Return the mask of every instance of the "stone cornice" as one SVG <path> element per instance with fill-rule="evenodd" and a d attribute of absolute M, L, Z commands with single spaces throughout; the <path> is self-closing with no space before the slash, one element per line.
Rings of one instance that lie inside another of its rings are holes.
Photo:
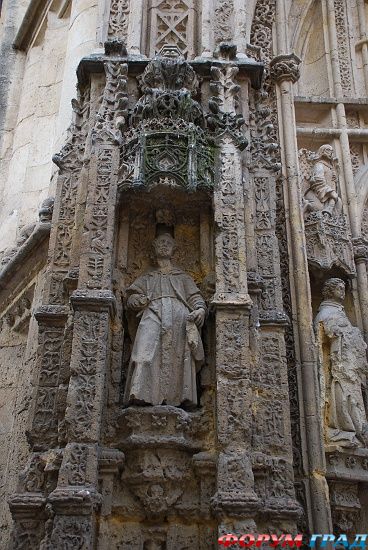
<path fill-rule="evenodd" d="M 73 292 L 70 298 L 71 303 L 74 310 L 91 311 L 95 311 L 100 312 L 105 311 L 109 311 L 111 316 L 116 315 L 116 300 L 112 291 L 108 290 L 82 289 L 78 289 Z"/>
<path fill-rule="evenodd" d="M 215 58 L 197 58 L 189 63 L 196 73 L 203 77 L 210 77 L 212 67 L 216 66 L 220 67 L 228 65 L 236 65 L 239 70 L 239 76 L 245 75 L 249 76 L 252 86 L 256 89 L 260 88 L 264 68 L 264 64 L 250 58 L 230 61 L 222 60 Z M 89 80 L 89 74 L 104 72 L 104 63 L 108 61 L 120 61 L 128 64 L 130 75 L 140 75 L 151 60 L 147 58 L 146 59 L 134 56 L 122 56 L 98 54 L 93 54 L 81 60 L 77 69 L 78 79 L 81 84 Z"/>
<path fill-rule="evenodd" d="M 51 222 L 39 222 L 36 226 L 29 238 L 19 248 L 15 254 L 0 272 L 0 291 L 6 288 L 9 282 L 24 263 L 30 256 L 34 252 L 35 248 L 39 246 L 42 241 L 49 237 L 51 226 Z"/>

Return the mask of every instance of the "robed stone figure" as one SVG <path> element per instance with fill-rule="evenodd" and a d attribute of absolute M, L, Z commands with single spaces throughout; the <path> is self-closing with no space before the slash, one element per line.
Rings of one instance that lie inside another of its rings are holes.
<path fill-rule="evenodd" d="M 325 425 L 326 443 L 332 444 L 347 448 L 362 447 L 368 447 L 368 426 L 362 389 L 365 385 L 368 372 L 368 366 L 366 356 L 366 345 L 359 328 L 352 325 L 346 314 L 343 303 L 345 296 L 345 284 L 343 280 L 336 278 L 331 278 L 324 283 L 323 292 L 324 299 L 321 304 L 315 320 L 315 325 L 319 347 L 319 370 L 321 390 L 321 404 L 323 408 Z"/>
<path fill-rule="evenodd" d="M 189 275 L 172 265 L 171 261 L 175 248 L 175 242 L 170 234 L 164 233 L 157 237 L 153 243 L 157 263 L 157 267 L 136 279 L 127 290 L 127 309 L 135 312 L 139 323 L 133 344 L 126 385 L 124 400 L 125 404 L 165 405 L 192 407 L 197 404 L 196 374 L 204 359 L 204 354 L 200 331 L 204 321 L 206 310 L 205 302 L 193 280 Z"/>

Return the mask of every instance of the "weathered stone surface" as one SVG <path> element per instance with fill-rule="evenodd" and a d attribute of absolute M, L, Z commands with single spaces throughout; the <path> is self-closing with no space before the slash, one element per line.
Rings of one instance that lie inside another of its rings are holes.
<path fill-rule="evenodd" d="M 190 277 L 173 266 L 171 260 L 174 250 L 175 242 L 169 233 L 163 233 L 155 239 L 153 245 L 158 266 L 156 270 L 150 272 L 136 280 L 127 290 L 127 308 L 137 314 L 140 319 L 135 336 L 132 334 L 133 346 L 126 387 L 125 404 L 173 405 L 195 406 L 197 402 L 196 373 L 204 361 L 204 351 L 199 331 L 203 325 L 206 309 L 206 305 L 198 289 Z"/>
<path fill-rule="evenodd" d="M 319 347 L 319 367 L 321 394 L 321 406 L 325 428 L 326 445 L 338 445 L 343 448 L 368 447 L 368 424 L 362 392 L 362 387 L 366 380 L 368 372 L 368 364 L 366 358 L 366 352 L 367 346 L 359 329 L 351 324 L 345 312 L 343 304 L 345 296 L 345 283 L 341 279 L 333 278 L 327 280 L 323 288 L 323 294 L 324 300 L 321 304 L 315 320 L 316 331 Z"/>
<path fill-rule="evenodd" d="M 349 11 L 342 0 L 308 3 L 303 0 L 133 0 L 5 1 L 0 18 L 1 88 L 0 243 L 0 506 L 1 544 L 20 549 L 208 549 L 216 547 L 218 533 L 275 532 L 367 532 L 367 450 L 366 349 L 362 334 L 368 338 L 367 246 L 368 209 L 366 104 L 368 67 L 364 2 L 353 2 Z M 326 296 L 317 315 L 323 284 Z"/>

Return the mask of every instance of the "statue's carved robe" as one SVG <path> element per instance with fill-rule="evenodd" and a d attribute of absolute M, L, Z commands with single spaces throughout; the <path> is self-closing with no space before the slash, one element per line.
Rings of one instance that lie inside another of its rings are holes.
<path fill-rule="evenodd" d="M 326 432 L 328 443 L 335 443 L 344 447 L 354 447 L 364 445 L 367 437 L 367 419 L 363 400 L 362 387 L 365 383 L 367 374 L 366 345 L 359 329 L 351 324 L 344 310 L 343 306 L 335 302 L 325 300 L 321 305 L 315 321 L 320 353 L 320 377 L 322 396 L 325 412 Z"/>
<path fill-rule="evenodd" d="M 141 317 L 134 341 L 129 368 L 124 399 L 125 403 L 142 403 L 154 405 L 166 404 L 175 406 L 197 404 L 196 369 L 204 360 L 203 348 L 200 335 L 194 323 L 186 320 L 190 312 L 199 308 L 206 308 L 205 303 L 196 285 L 189 275 L 175 267 L 167 274 L 156 269 L 138 278 L 127 290 L 128 296 L 147 296 L 149 301 L 147 307 L 137 315 Z"/>

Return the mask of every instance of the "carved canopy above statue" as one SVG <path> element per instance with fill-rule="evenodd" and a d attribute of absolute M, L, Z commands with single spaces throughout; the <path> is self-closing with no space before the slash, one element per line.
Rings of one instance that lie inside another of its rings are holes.
<path fill-rule="evenodd" d="M 151 187 L 159 184 L 171 187 L 179 187 L 191 191 L 198 189 L 212 189 L 214 180 L 214 143 L 206 131 L 206 120 L 201 105 L 193 99 L 199 84 L 198 78 L 192 67 L 182 57 L 172 56 L 178 53 L 171 48 L 163 48 L 162 54 L 149 63 L 139 80 L 140 88 L 143 94 L 137 103 L 130 118 L 130 127 L 125 137 L 125 142 L 122 149 L 119 185 L 124 189 L 134 187 Z"/>

